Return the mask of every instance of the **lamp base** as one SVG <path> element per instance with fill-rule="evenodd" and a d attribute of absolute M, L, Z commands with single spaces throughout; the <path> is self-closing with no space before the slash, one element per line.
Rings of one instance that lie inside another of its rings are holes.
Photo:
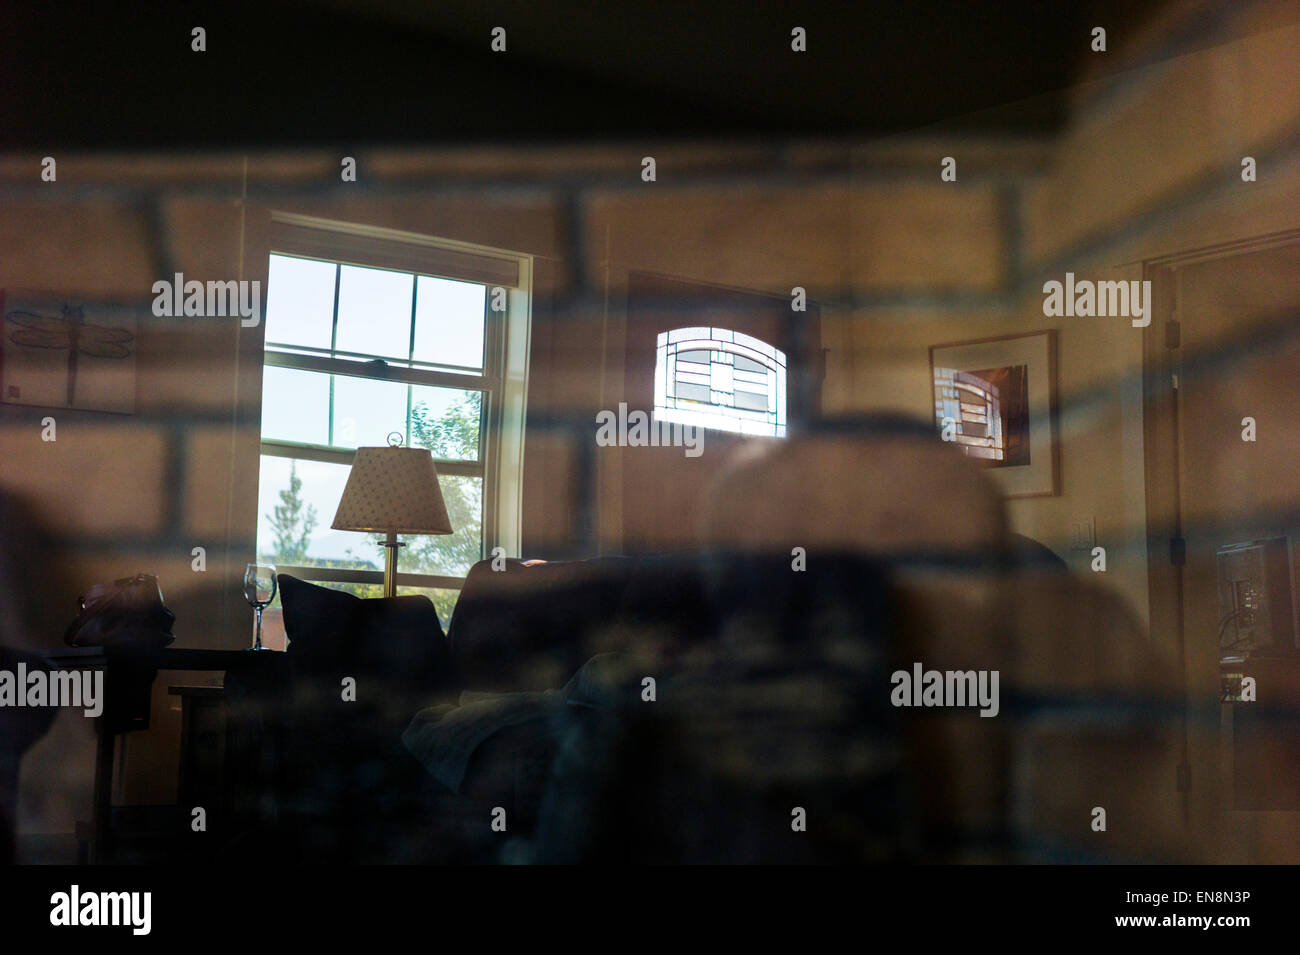
<path fill-rule="evenodd" d="M 386 548 L 383 590 L 383 597 L 396 597 L 396 581 L 398 548 L 407 545 L 396 540 L 396 532 L 388 532 L 386 541 L 382 544 Z"/>

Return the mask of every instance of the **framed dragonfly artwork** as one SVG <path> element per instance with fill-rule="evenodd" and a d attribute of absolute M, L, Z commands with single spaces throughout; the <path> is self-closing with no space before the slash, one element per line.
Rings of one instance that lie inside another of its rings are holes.
<path fill-rule="evenodd" d="M 0 289 L 0 402 L 129 414 L 135 411 L 135 365 L 137 342 L 137 309 L 126 306 L 72 300 L 50 293 Z"/>

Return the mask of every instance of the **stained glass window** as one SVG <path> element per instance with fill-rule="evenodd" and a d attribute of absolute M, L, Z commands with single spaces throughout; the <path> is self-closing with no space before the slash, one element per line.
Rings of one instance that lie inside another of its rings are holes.
<path fill-rule="evenodd" d="M 941 428 L 950 421 L 955 425 L 955 441 L 967 455 L 999 461 L 1004 459 L 1004 442 L 1000 389 L 978 373 L 945 368 L 934 368 L 935 412 Z"/>
<path fill-rule="evenodd" d="M 655 420 L 694 425 L 752 435 L 785 437 L 786 433 L 786 357 L 783 352 L 754 337 L 726 329 L 706 327 L 687 327 L 660 333 L 657 340 L 654 411 Z"/>

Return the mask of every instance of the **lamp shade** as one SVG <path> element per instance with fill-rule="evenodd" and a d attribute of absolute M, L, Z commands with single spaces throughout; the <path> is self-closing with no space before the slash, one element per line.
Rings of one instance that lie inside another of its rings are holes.
<path fill-rule="evenodd" d="M 417 534 L 449 534 L 453 533 L 439 485 L 437 472 L 431 453 L 426 449 L 395 447 L 364 447 L 358 449 L 336 514 L 331 525 L 333 529 L 366 532 Z"/>

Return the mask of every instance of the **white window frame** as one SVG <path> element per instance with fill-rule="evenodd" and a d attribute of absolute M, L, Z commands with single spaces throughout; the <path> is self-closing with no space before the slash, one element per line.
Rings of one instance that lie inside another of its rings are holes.
<path fill-rule="evenodd" d="M 262 365 L 483 392 L 480 426 L 480 461 L 470 462 L 435 459 L 439 474 L 476 476 L 483 480 L 482 558 L 500 546 L 507 557 L 522 555 L 522 486 L 530 343 L 533 255 L 391 229 L 340 222 L 287 213 L 273 213 L 269 254 L 315 259 L 345 265 L 387 269 L 486 285 L 483 374 L 428 367 L 402 361 L 376 361 L 368 356 L 263 342 Z M 355 452 L 325 446 L 260 439 L 260 455 L 351 465 Z M 383 584 L 383 571 L 281 565 L 278 570 L 314 581 Z M 464 577 L 399 572 L 397 586 L 460 590 Z M 493 311 L 493 288 L 505 288 L 505 311 Z"/>

